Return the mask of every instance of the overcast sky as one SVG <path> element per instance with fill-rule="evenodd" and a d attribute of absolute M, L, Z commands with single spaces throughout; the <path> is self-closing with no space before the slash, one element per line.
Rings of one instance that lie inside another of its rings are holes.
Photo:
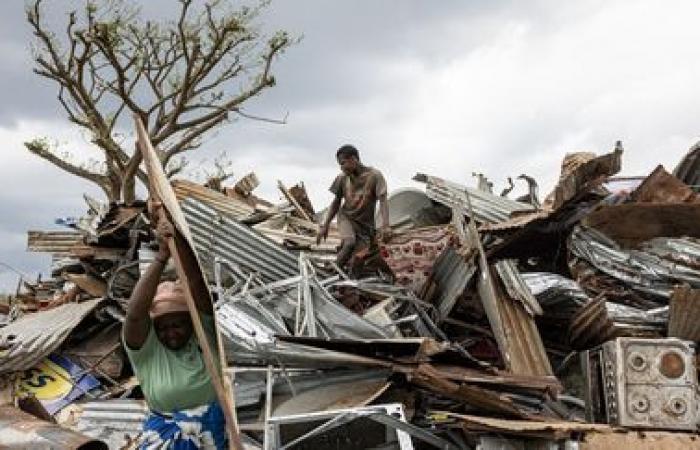
<path fill-rule="evenodd" d="M 659 162 L 671 170 L 700 134 L 700 26 L 700 4 L 696 1 L 552 1 L 276 0 L 263 17 L 268 28 L 283 28 L 304 39 L 280 58 L 274 69 L 278 85 L 247 106 L 250 112 L 271 117 L 289 117 L 287 126 L 242 120 L 221 130 L 192 161 L 190 174 L 196 177 L 215 154 L 226 151 L 238 176 L 254 170 L 262 183 L 258 193 L 276 202 L 276 179 L 291 185 L 303 179 L 318 210 L 331 200 L 326 189 L 336 172 L 333 152 L 343 143 L 354 143 L 366 163 L 384 171 L 391 189 L 412 185 L 411 178 L 417 171 L 434 174 L 473 185 L 472 171 L 486 173 L 499 193 L 507 177 L 527 173 L 539 179 L 541 195 L 547 194 L 556 180 L 563 153 L 580 150 L 608 152 L 619 138 L 624 144 L 623 175 L 647 175 Z M 25 252 L 27 230 L 55 229 L 55 217 L 81 215 L 85 210 L 81 194 L 101 195 L 91 184 L 72 177 L 28 153 L 21 143 L 36 136 L 47 136 L 79 155 L 90 156 L 85 136 L 73 129 L 59 110 L 52 85 L 31 72 L 30 46 L 32 36 L 24 22 L 23 0 L 6 0 L 0 4 L 0 84 L 4 90 L 0 109 L 0 136 L 4 158 L 0 168 L 0 261 L 30 274 L 48 270 L 48 257 Z M 143 1 L 146 14 L 165 17 L 174 0 Z M 0 290 L 13 290 L 18 277 L 0 264 Z M 72 0 L 44 0 L 55 9 L 54 19 L 61 20 Z"/>

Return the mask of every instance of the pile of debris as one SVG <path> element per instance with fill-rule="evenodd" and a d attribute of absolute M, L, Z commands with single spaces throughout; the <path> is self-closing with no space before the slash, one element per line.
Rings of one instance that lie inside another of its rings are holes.
<path fill-rule="evenodd" d="M 236 412 L 245 448 L 392 448 L 495 449 L 507 442 L 555 448 L 562 442 L 593 449 L 600 445 L 669 445 L 694 445 L 694 434 L 650 432 L 642 437 L 624 430 L 675 430 L 694 433 L 699 423 L 694 343 L 700 340 L 700 175 L 699 147 L 693 148 L 672 174 L 660 166 L 647 177 L 620 177 L 622 147 L 600 157 L 586 152 L 566 155 L 556 189 L 540 203 L 534 179 L 524 176 L 530 193 L 517 201 L 492 192 L 492 184 L 480 174 L 476 189 L 423 173 L 414 177 L 426 190 L 405 188 L 389 196 L 392 237 L 380 250 L 394 274 L 394 284 L 382 276 L 352 279 L 334 264 L 337 231 L 320 247 L 315 242 L 319 219 L 301 184 L 289 189 L 278 183 L 285 202 L 275 205 L 253 195 L 258 179 L 250 173 L 231 188 L 179 180 L 172 183 L 215 302 L 216 316 L 228 367 L 223 370 L 234 386 Z M 77 448 L 89 442 L 104 442 L 111 448 L 128 448 L 136 442 L 147 410 L 119 337 L 131 289 L 155 255 L 155 241 L 145 204 L 105 205 L 86 197 L 90 212 L 83 218 L 58 220 L 71 229 L 59 232 L 29 232 L 28 250 L 52 254 L 50 278 L 22 281 L 11 303 L 0 308 L 0 391 L 7 406 L 0 410 L 0 445 L 31 441 Z M 54 430 L 30 436 L 17 432 L 27 423 Z"/>

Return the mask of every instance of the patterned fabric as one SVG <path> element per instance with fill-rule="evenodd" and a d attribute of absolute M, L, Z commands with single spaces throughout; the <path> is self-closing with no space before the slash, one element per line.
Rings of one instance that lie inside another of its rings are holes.
<path fill-rule="evenodd" d="M 206 449 L 211 450 L 221 450 L 226 448 L 225 419 L 222 410 L 218 403 L 214 402 L 200 407 L 175 412 L 168 416 L 157 413 L 151 413 L 146 419 L 143 426 L 144 431 L 141 437 L 139 448 L 143 450 L 159 450 L 163 449 L 188 450 Z"/>

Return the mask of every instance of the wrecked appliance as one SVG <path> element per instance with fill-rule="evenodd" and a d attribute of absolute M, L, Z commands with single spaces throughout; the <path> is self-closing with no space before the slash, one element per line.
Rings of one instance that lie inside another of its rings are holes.
<path fill-rule="evenodd" d="M 693 343 L 673 338 L 661 339 L 618 338 L 582 353 L 583 370 L 586 380 L 586 415 L 588 421 L 635 428 L 679 430 L 695 431 L 698 422 L 697 385 L 697 374 L 694 364 L 695 351 Z"/>

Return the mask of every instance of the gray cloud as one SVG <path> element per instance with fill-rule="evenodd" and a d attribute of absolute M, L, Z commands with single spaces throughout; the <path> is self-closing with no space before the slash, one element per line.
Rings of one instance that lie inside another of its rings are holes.
<path fill-rule="evenodd" d="M 222 151 L 228 151 L 237 175 L 255 169 L 262 179 L 261 194 L 276 200 L 275 179 L 291 183 L 304 179 L 319 209 L 328 200 L 327 185 L 336 170 L 332 154 L 344 142 L 356 143 L 366 161 L 384 170 L 392 187 L 407 185 L 416 171 L 432 172 L 470 184 L 472 170 L 486 173 L 500 188 L 506 177 L 526 172 L 539 178 L 543 195 L 558 177 L 560 159 L 567 150 L 609 151 L 618 138 L 625 143 L 624 171 L 628 174 L 646 174 L 659 162 L 671 168 L 699 135 L 700 93 L 696 87 L 700 66 L 696 45 L 700 32 L 693 21 L 699 11 L 695 1 L 681 1 L 671 9 L 652 1 L 628 2 L 594 0 L 578 2 L 440 1 L 399 0 L 336 2 L 321 0 L 275 0 L 263 18 L 265 30 L 286 29 L 305 38 L 278 60 L 275 69 L 278 85 L 246 105 L 251 113 L 278 118 L 290 113 L 287 126 L 240 120 L 220 130 L 192 159 L 192 172 Z M 23 20 L 22 2 L 4 2 L 0 10 L 0 45 L 5 63 L 0 69 L 0 82 L 9 87 L 0 109 L 0 137 L 4 137 L 8 159 L 0 172 L 0 213 L 4 218 L 0 226 L 0 260 L 13 260 L 25 271 L 45 270 L 45 259 L 24 253 L 23 230 L 50 227 L 56 215 L 79 215 L 84 208 L 80 194 L 93 188 L 33 158 L 20 147 L 22 139 L 33 134 L 61 133 L 67 128 L 49 83 L 30 73 L 29 42 L 31 35 Z M 145 15 L 167 18 L 172 0 L 142 2 Z M 66 2 L 53 2 L 54 20 L 62 20 Z M 5 276 L 0 268 L 0 287 L 6 287 Z M 82 141 L 78 147 L 85 155 L 89 151 Z"/>

